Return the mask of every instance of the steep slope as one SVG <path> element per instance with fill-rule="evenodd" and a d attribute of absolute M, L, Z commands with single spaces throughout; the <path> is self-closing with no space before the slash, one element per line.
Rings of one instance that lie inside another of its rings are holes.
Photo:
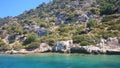
<path fill-rule="evenodd" d="M 120 4 L 119 6 L 120 1 L 118 0 L 75 0 L 54 0 L 50 2 L 46 4 L 47 3 L 44 3 L 35 8 L 25 12 L 15 17 L 9 17 L 11 16 L 1 19 L 0 20 L 0 38 L 5 40 L 5 38 L 8 37 L 6 40 L 10 44 L 15 43 L 13 42 L 19 41 L 22 46 L 15 46 L 14 45 L 15 49 L 24 48 L 24 47 L 29 49 L 29 48 L 33 49 L 38 47 L 40 43 L 44 43 L 43 42 L 47 43 L 52 46 L 55 46 L 56 42 L 60 41 L 69 40 L 73 40 L 75 44 L 76 43 L 81 43 L 84 45 L 94 45 L 102 38 L 106 39 L 110 37 L 115 37 L 120 38 Z"/>

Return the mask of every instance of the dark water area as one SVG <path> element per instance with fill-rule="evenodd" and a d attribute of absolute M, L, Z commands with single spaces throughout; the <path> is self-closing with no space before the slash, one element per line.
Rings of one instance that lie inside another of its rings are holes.
<path fill-rule="evenodd" d="M 72 55 L 66 54 L 35 54 L 33 55 L 0 55 L 0 68 L 120 68 L 120 55 L 89 55 L 73 54 Z"/>

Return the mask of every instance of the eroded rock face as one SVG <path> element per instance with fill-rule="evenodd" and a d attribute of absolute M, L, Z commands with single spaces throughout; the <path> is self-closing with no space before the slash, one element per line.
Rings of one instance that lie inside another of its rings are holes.
<path fill-rule="evenodd" d="M 113 55 L 120 55 L 120 49 L 116 50 L 118 49 L 111 49 L 113 50 L 108 50 L 107 49 L 106 54 Z"/>
<path fill-rule="evenodd" d="M 116 38 L 111 38 L 111 37 L 107 39 L 101 39 L 96 46 L 101 47 L 99 48 L 103 48 L 114 49 L 120 47 L 120 45 L 119 40 L 115 37 Z"/>
<path fill-rule="evenodd" d="M 109 38 L 107 39 L 107 43 L 106 44 L 110 46 L 120 46 L 119 40 L 115 37 L 116 38 Z"/>
<path fill-rule="evenodd" d="M 5 54 L 26 54 L 35 53 L 32 51 L 27 51 L 26 49 L 22 49 L 18 51 L 14 50 L 6 51 Z"/>
<path fill-rule="evenodd" d="M 92 45 L 90 46 L 80 46 L 72 47 L 71 49 L 71 53 L 80 53 L 93 54 L 102 54 L 106 53 L 106 51 L 102 49 L 101 49 L 98 47 Z"/>
<path fill-rule="evenodd" d="M 39 48 L 36 49 L 35 52 L 50 52 L 52 49 L 49 45 L 45 43 L 41 43 L 39 47 Z"/>
<path fill-rule="evenodd" d="M 115 54 L 119 55 L 120 53 L 120 43 L 118 39 L 116 38 L 109 38 L 107 39 L 101 39 L 98 43 L 97 45 L 83 46 L 78 45 L 80 44 L 73 44 L 73 41 L 72 40 L 64 41 L 57 42 L 57 44 L 52 50 L 52 46 L 51 48 L 48 44 L 44 43 L 41 43 L 39 47 L 40 48 L 38 48 L 33 51 L 27 51 L 24 49 L 22 49 L 18 51 L 13 50 L 4 52 L 7 54 L 26 54 L 44 52 L 49 52 L 53 50 L 53 52 L 60 52 L 75 53 L 79 53 L 94 54 Z"/>
<path fill-rule="evenodd" d="M 84 48 L 88 53 L 93 54 L 102 54 L 103 52 L 103 54 L 107 52 L 103 49 L 100 49 L 99 47 L 91 45 L 92 46 L 84 46 Z"/>
<path fill-rule="evenodd" d="M 83 47 L 77 46 L 73 47 L 71 47 L 71 53 L 88 53 L 87 50 L 86 51 Z"/>
<path fill-rule="evenodd" d="M 71 47 L 71 53 L 83 53 L 96 54 L 120 54 L 120 45 L 119 41 L 115 36 L 115 38 L 101 39 L 95 47 L 94 45 L 88 46 L 77 46 Z"/>
<path fill-rule="evenodd" d="M 67 52 L 68 51 L 69 53 L 72 43 L 73 45 L 73 40 L 69 40 L 67 41 L 61 41 L 56 43 L 58 44 L 54 47 L 54 51 L 57 52 Z"/>

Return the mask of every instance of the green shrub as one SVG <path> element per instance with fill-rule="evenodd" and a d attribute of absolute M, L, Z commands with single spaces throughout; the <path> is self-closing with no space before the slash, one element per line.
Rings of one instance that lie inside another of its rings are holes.
<path fill-rule="evenodd" d="M 18 51 L 22 49 L 23 49 L 25 48 L 21 45 L 15 45 L 14 44 L 13 49 Z"/>
<path fill-rule="evenodd" d="M 106 15 L 111 14 L 112 14 L 118 6 L 120 6 L 119 4 L 116 4 L 120 1 L 118 0 L 97 0 L 97 1 L 100 6 L 100 11 L 101 15 L 108 14 Z"/>
<path fill-rule="evenodd" d="M 55 44 L 55 40 L 51 38 L 47 40 L 47 42 L 50 46 L 54 46 Z"/>
<path fill-rule="evenodd" d="M 115 22 L 119 24 L 120 24 L 120 19 Z"/>
<path fill-rule="evenodd" d="M 85 41 L 83 41 L 79 44 L 82 46 L 86 46 L 89 45 L 89 42 Z"/>
<path fill-rule="evenodd" d="M 68 32 L 69 30 L 70 29 L 66 26 L 67 27 L 62 27 L 58 30 L 61 32 Z"/>
<path fill-rule="evenodd" d="M 11 47 L 10 46 L 5 44 L 6 43 L 0 42 L 0 51 L 4 51 L 11 50 Z"/>
<path fill-rule="evenodd" d="M 90 10 L 93 14 L 95 14 L 99 15 L 100 13 L 99 9 L 93 8 Z"/>
<path fill-rule="evenodd" d="M 97 21 L 95 20 L 90 19 L 87 24 L 87 27 L 92 28 L 96 27 L 97 25 Z"/>
<path fill-rule="evenodd" d="M 99 26 L 100 29 L 104 29 L 109 26 L 105 24 L 103 24 Z"/>
<path fill-rule="evenodd" d="M 103 32 L 102 36 L 104 37 L 102 38 L 106 38 L 106 39 L 110 37 L 116 37 L 116 34 L 113 32 L 109 31 L 107 32 Z"/>
<path fill-rule="evenodd" d="M 26 47 L 27 50 L 33 50 L 39 47 L 40 45 L 40 43 L 38 42 L 33 42 L 27 46 Z"/>
<path fill-rule="evenodd" d="M 33 34 L 29 34 L 27 38 L 23 43 L 23 45 L 27 45 L 33 42 L 35 42 L 38 36 L 36 34 L 32 33 Z"/>
<path fill-rule="evenodd" d="M 118 15 L 108 15 L 104 17 L 103 16 L 102 22 L 106 22 L 110 21 L 119 17 Z"/>
<path fill-rule="evenodd" d="M 74 43 L 79 43 L 86 40 L 86 37 L 82 35 L 77 35 L 73 36 L 73 39 Z"/>
<path fill-rule="evenodd" d="M 111 26 L 107 29 L 110 30 L 116 30 L 120 31 L 120 24 L 115 24 Z"/>
<path fill-rule="evenodd" d="M 28 34 L 30 32 L 28 30 L 24 30 L 23 33 L 24 34 Z"/>

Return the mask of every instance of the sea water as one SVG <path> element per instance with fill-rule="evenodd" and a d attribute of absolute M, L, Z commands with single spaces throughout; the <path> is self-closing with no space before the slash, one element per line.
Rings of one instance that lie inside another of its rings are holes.
<path fill-rule="evenodd" d="M 0 55 L 0 68 L 120 68 L 120 55 L 87 55 L 81 54 L 83 55 L 79 54 L 34 54 L 32 55 Z"/>

